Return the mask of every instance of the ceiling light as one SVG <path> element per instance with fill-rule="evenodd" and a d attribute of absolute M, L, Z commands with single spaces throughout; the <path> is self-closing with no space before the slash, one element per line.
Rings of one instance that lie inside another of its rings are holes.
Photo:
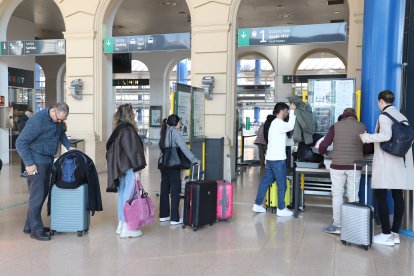
<path fill-rule="evenodd" d="M 166 1 L 161 1 L 160 4 L 167 7 L 171 7 L 176 6 L 176 2 L 174 1 L 164 0 Z"/>
<path fill-rule="evenodd" d="M 339 14 L 341 12 L 337 11 L 332 12 L 335 14 Z"/>
<path fill-rule="evenodd" d="M 293 15 L 291 14 L 285 14 L 281 15 L 278 17 L 286 19 L 289 18 L 293 17 Z"/>

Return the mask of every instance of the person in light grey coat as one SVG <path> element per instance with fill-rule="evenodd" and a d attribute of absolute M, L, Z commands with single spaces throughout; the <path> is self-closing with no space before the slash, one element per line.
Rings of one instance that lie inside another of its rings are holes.
<path fill-rule="evenodd" d="M 374 190 L 374 194 L 377 201 L 382 229 L 382 234 L 374 236 L 374 243 L 392 246 L 400 243 L 399 238 L 399 232 L 404 213 L 404 205 L 403 190 L 414 190 L 414 169 L 412 148 L 408 151 L 404 158 L 394 156 L 382 150 L 379 143 L 391 140 L 392 134 L 392 129 L 393 121 L 385 115 L 379 114 L 378 121 L 376 127 L 376 133 L 372 134 L 365 133 L 360 135 L 361 139 L 364 143 L 374 143 L 374 154 L 372 168 L 372 182 L 371 186 Z M 395 99 L 394 95 L 391 91 L 385 90 L 378 95 L 378 105 L 381 111 L 389 114 L 399 121 L 408 119 L 403 115 L 392 105 Z M 391 190 L 394 203 L 394 216 L 392 228 L 390 226 L 389 214 L 386 196 L 387 190 Z"/>

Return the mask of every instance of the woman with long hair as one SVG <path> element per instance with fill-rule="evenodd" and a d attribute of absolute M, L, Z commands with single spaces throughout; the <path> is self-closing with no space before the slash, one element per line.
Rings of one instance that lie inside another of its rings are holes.
<path fill-rule="evenodd" d="M 182 219 L 179 214 L 179 208 L 181 184 L 181 170 L 173 168 L 161 168 L 161 181 L 160 204 L 160 222 L 170 221 L 170 225 L 175 225 L 182 224 Z M 200 162 L 188 148 L 184 139 L 180 133 L 179 130 L 181 126 L 181 120 L 177 115 L 173 114 L 163 121 L 159 144 L 161 151 L 166 147 L 179 147 L 186 157 L 194 164 Z M 170 206 L 170 201 L 169 197 L 171 194 L 171 209 Z"/>
<path fill-rule="evenodd" d="M 118 192 L 118 226 L 116 232 L 122 238 L 130 238 L 142 236 L 142 232 L 138 229 L 130 229 L 125 222 L 125 218 L 123 212 L 125 202 L 129 199 L 134 188 L 135 178 L 137 177 L 136 173 L 146 167 L 146 159 L 145 159 L 143 143 L 138 134 L 138 127 L 135 119 L 136 115 L 134 110 L 130 104 L 124 104 L 119 106 L 113 117 L 113 131 L 106 145 L 106 154 L 108 174 L 108 183 L 107 192 Z"/>

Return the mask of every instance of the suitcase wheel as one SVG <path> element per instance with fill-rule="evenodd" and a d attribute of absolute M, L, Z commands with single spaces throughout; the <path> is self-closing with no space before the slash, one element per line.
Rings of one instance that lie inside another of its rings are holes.
<path fill-rule="evenodd" d="M 197 231 L 198 229 L 198 227 L 194 226 L 192 227 L 193 231 Z"/>
<path fill-rule="evenodd" d="M 217 224 L 219 221 L 218 217 L 216 220 Z"/>
<path fill-rule="evenodd" d="M 185 223 L 184 225 L 183 223 L 182 229 L 185 229 L 186 227 Z"/>
<path fill-rule="evenodd" d="M 89 228 L 86 228 L 84 232 L 85 233 L 89 231 Z"/>
<path fill-rule="evenodd" d="M 368 251 L 369 247 L 368 245 L 362 247 L 367 251 Z"/>
<path fill-rule="evenodd" d="M 342 241 L 343 245 L 345 245 L 346 247 L 347 243 L 347 242 L 343 240 Z"/>
<path fill-rule="evenodd" d="M 228 223 L 231 222 L 232 218 L 230 216 L 227 220 Z"/>
<path fill-rule="evenodd" d="M 51 236 L 54 236 L 56 231 L 55 230 L 51 230 L 50 233 Z"/>
<path fill-rule="evenodd" d="M 78 231 L 77 234 L 78 237 L 82 237 L 84 235 L 84 231 Z"/>

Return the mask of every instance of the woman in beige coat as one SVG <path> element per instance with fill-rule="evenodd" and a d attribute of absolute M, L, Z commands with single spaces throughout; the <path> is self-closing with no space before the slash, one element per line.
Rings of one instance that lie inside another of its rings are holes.
<path fill-rule="evenodd" d="M 374 243 L 392 246 L 400 243 L 399 232 L 404 213 L 404 206 L 403 190 L 414 190 L 414 170 L 412 148 L 408 151 L 404 158 L 398 157 L 384 152 L 380 146 L 380 142 L 385 142 L 390 140 L 392 136 L 392 129 L 393 121 L 385 115 L 380 115 L 376 127 L 376 133 L 372 134 L 366 133 L 359 135 L 364 143 L 374 143 L 374 155 L 372 169 L 372 187 L 378 205 L 378 209 L 382 228 L 382 233 L 374 236 Z M 395 99 L 394 95 L 391 91 L 385 90 L 378 95 L 378 105 L 381 111 L 389 114 L 399 121 L 408 119 L 403 115 L 392 105 Z M 386 196 L 387 190 L 391 190 L 394 203 L 394 216 L 392 228 L 390 226 L 389 214 Z"/>

